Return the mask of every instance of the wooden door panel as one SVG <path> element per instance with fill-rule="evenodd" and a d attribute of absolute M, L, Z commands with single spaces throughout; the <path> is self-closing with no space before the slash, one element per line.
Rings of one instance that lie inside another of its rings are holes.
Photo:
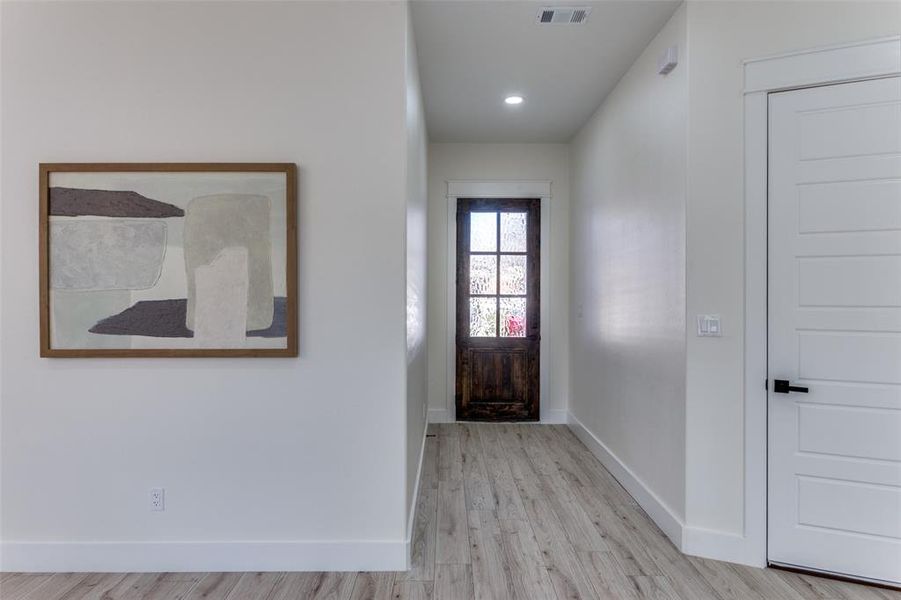
<path fill-rule="evenodd" d="M 519 421 L 539 420 L 540 268 L 540 201 L 536 199 L 459 199 L 457 215 L 457 246 L 456 407 L 458 420 Z M 479 231 L 471 230 L 472 222 Z"/>
<path fill-rule="evenodd" d="M 528 357 L 526 352 L 522 350 L 514 351 L 503 351 L 470 349 L 469 353 L 470 357 L 471 373 L 470 402 L 502 403 L 507 402 L 513 402 L 520 398 L 526 397 L 528 393 L 527 368 Z"/>

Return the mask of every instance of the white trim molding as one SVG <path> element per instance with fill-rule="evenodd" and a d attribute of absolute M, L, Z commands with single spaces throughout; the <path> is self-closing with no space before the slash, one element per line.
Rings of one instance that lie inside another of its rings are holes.
<path fill-rule="evenodd" d="M 681 551 L 689 555 L 736 563 L 754 567 L 765 567 L 767 564 L 761 564 L 753 546 L 748 544 L 748 536 L 730 532 L 689 526 L 685 526 L 683 530 Z"/>
<path fill-rule="evenodd" d="M 569 424 L 569 414 L 567 409 L 553 408 L 555 409 L 547 409 L 542 411 L 541 420 L 542 424 Z"/>
<path fill-rule="evenodd" d="M 420 484 L 424 459 L 425 444 L 428 432 L 428 413 L 423 428 L 420 451 L 418 458 L 418 465 L 414 485 L 406 528 L 405 541 L 405 570 L 412 568 L 412 550 L 414 527 L 417 512 L 420 489 Z"/>
<path fill-rule="evenodd" d="M 548 329 L 551 307 L 550 293 L 552 276 L 550 272 L 551 246 L 550 242 L 551 228 L 550 202 L 552 197 L 552 180 L 447 180 L 447 208 L 446 323 L 447 333 L 446 356 L 446 403 L 444 408 L 430 407 L 429 420 L 434 423 L 455 421 L 456 341 L 456 213 L 458 198 L 539 198 L 541 203 L 540 254 L 540 312 L 541 326 L 539 382 L 540 392 L 540 423 L 562 423 L 566 421 L 565 409 L 553 409 L 549 397 L 549 378 L 551 357 L 549 351 L 552 332 Z"/>
<path fill-rule="evenodd" d="M 407 545 L 403 539 L 392 540 L 303 541 L 119 542 L 28 542 L 4 541 L 0 546 L 0 571 L 7 572 L 224 572 L 247 571 L 388 571 L 405 570 L 407 563 Z"/>
<path fill-rule="evenodd" d="M 877 39 L 823 47 L 748 60 L 744 61 L 744 93 L 767 92 L 877 77 L 883 77 L 901 73 L 901 35 Z"/>
<path fill-rule="evenodd" d="M 551 180 L 512 180 L 508 181 L 492 180 L 448 180 L 447 185 L 447 197 L 452 199 L 473 197 L 484 198 L 498 197 L 503 198 L 551 198 Z"/>
<path fill-rule="evenodd" d="M 451 423 L 455 422 L 454 415 L 452 409 L 446 408 L 430 408 L 428 414 L 429 423 Z"/>
<path fill-rule="evenodd" d="M 685 525 L 682 519 L 658 496 L 614 453 L 570 412 L 568 416 L 568 427 L 637 502 L 648 515 L 668 537 L 677 548 L 682 548 Z"/>
<path fill-rule="evenodd" d="M 818 48 L 744 61 L 744 183 L 745 223 L 744 258 L 745 280 L 744 325 L 744 535 L 690 528 L 687 532 L 684 551 L 706 557 L 733 561 L 760 567 L 767 565 L 767 394 L 764 386 L 768 378 L 767 363 L 767 251 L 768 94 L 795 89 L 901 75 L 901 35 L 886 38 Z"/>

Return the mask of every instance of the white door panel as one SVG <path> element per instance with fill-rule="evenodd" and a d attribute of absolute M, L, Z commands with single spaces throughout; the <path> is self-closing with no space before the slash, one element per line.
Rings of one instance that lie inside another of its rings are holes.
<path fill-rule="evenodd" d="M 901 181 L 894 180 L 860 181 L 819 184 L 811 184 L 799 187 L 799 233 L 839 233 L 876 230 L 894 230 L 901 229 L 901 205 L 896 201 L 901 195 Z M 848 202 L 848 198 L 854 198 L 854 202 Z"/>
<path fill-rule="evenodd" d="M 896 487 L 901 486 L 901 479 L 894 461 L 859 458 L 843 455 L 809 452 L 799 449 L 795 464 L 799 470 L 805 474 L 797 476 L 799 480 L 805 476 L 846 481 L 879 481 L 888 486 Z"/>
<path fill-rule="evenodd" d="M 799 524 L 811 527 L 818 527 L 853 533 L 894 538 L 901 538 L 901 514 L 895 510 L 901 500 L 901 490 L 895 486 L 882 486 L 834 479 L 805 476 L 799 477 Z M 849 506 L 867 507 L 868 510 L 848 511 Z M 881 515 L 896 513 L 895 518 L 884 521 Z"/>
<path fill-rule="evenodd" d="M 851 232 L 840 234 L 807 234 L 800 236 L 796 244 L 797 257 L 819 257 L 840 256 L 844 257 L 865 256 L 886 256 L 896 257 L 901 250 L 901 241 L 898 237 L 897 231 L 873 231 L 865 234 L 856 232 Z"/>
<path fill-rule="evenodd" d="M 769 421 L 769 479 L 768 558 L 774 562 L 901 584 L 901 78 L 893 78 L 771 94 L 769 100 L 769 315 L 768 319 Z M 809 393 L 775 393 L 773 379 L 789 380 L 793 386 L 808 387 Z"/>
<path fill-rule="evenodd" d="M 896 435 L 901 429 L 901 411 L 880 409 L 804 403 L 799 406 L 799 419 L 798 445 L 799 451 L 834 455 L 840 457 L 861 458 L 901 462 L 901 439 Z M 849 436 L 844 434 L 847 430 L 868 432 L 867 436 Z"/>
<path fill-rule="evenodd" d="M 889 179 L 898 181 L 898 173 L 901 168 L 901 156 L 887 155 L 864 156 L 851 158 L 816 160 L 800 162 L 796 165 L 797 171 L 797 183 L 802 185 L 829 184 L 833 185 L 861 181 L 875 181 Z M 771 99 L 775 94 L 771 94 Z"/>
<path fill-rule="evenodd" d="M 834 380 L 859 383 L 884 384 L 901 384 L 901 337 L 896 333 L 885 334 L 856 332 L 817 332 L 799 331 L 797 336 L 798 356 L 796 377 L 809 380 Z M 859 396 L 854 403 L 859 402 Z"/>
<path fill-rule="evenodd" d="M 817 160 L 827 158 L 841 158 L 893 153 L 897 152 L 897 132 L 901 127 L 901 105 L 890 102 L 870 105 L 854 104 L 835 109 L 798 111 L 799 143 L 799 160 Z"/>
<path fill-rule="evenodd" d="M 873 408 L 883 408 L 901 411 L 901 394 L 897 388 L 899 386 L 873 385 L 833 381 L 817 382 L 815 397 L 815 402 L 819 405 L 838 405 L 843 406 L 847 405 L 847 395 L 854 395 L 858 400 L 854 406 Z M 792 398 L 799 402 L 804 402 L 803 398 Z"/>
<path fill-rule="evenodd" d="M 901 293 L 901 256 L 812 256 L 799 258 L 799 299 L 801 306 L 874 307 L 897 307 Z"/>
<path fill-rule="evenodd" d="M 799 330 L 820 330 L 832 328 L 839 330 L 884 331 L 901 332 L 901 310 L 889 307 L 870 307 L 865 311 L 858 310 L 856 306 L 835 306 L 813 307 L 805 306 L 805 310 L 797 315 L 797 325 Z"/>

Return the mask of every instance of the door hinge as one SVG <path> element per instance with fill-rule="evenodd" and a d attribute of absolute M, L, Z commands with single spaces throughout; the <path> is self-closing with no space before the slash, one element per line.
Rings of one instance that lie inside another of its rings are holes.
<path fill-rule="evenodd" d="M 768 379 L 765 380 L 764 388 L 768 391 Z"/>

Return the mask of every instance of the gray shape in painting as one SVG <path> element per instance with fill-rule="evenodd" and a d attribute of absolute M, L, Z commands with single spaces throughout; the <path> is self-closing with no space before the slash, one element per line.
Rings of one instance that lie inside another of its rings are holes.
<path fill-rule="evenodd" d="M 59 349 L 103 348 L 130 348 L 130 339 L 119 336 L 97 335 L 89 331 L 96 322 L 110 314 L 114 314 L 129 306 L 132 294 L 126 290 L 96 291 L 81 291 L 53 290 L 51 294 L 51 347 Z"/>
<path fill-rule="evenodd" d="M 195 278 L 196 268 L 212 263 L 223 249 L 242 246 L 247 249 L 248 294 L 247 299 L 247 330 L 269 329 L 273 321 L 273 290 L 269 220 L 270 202 L 267 196 L 240 194 L 219 194 L 195 198 L 188 204 L 184 226 L 184 252 L 188 285 L 186 323 L 188 329 L 193 330 L 197 290 Z"/>
<path fill-rule="evenodd" d="M 202 348 L 239 348 L 244 346 L 247 328 L 248 288 L 248 252 L 246 247 L 224 248 L 209 265 L 198 267 L 195 271 L 194 336 L 195 346 Z"/>
<path fill-rule="evenodd" d="M 164 218 L 184 216 L 184 210 L 174 205 L 149 198 L 133 191 L 122 191 L 51 187 L 49 197 L 50 216 L 78 216 L 89 215 L 115 217 Z"/>
<path fill-rule="evenodd" d="M 90 330 L 91 333 L 111 335 L 187 338 L 193 337 L 193 332 L 186 328 L 186 299 L 142 300 L 120 312 L 99 320 Z M 274 302 L 274 316 L 271 326 L 265 329 L 247 331 L 246 336 L 268 338 L 287 337 L 287 297 L 275 297 Z"/>
<path fill-rule="evenodd" d="M 153 287 L 160 277 L 166 246 L 166 224 L 160 221 L 91 220 L 51 221 L 50 228 L 50 271 L 51 287 L 55 289 L 84 290 L 128 290 L 147 289 Z"/>
<path fill-rule="evenodd" d="M 185 326 L 186 299 L 164 299 L 139 301 L 122 311 L 98 320 L 90 329 L 90 333 L 119 336 L 135 336 L 189 338 L 194 335 Z"/>

